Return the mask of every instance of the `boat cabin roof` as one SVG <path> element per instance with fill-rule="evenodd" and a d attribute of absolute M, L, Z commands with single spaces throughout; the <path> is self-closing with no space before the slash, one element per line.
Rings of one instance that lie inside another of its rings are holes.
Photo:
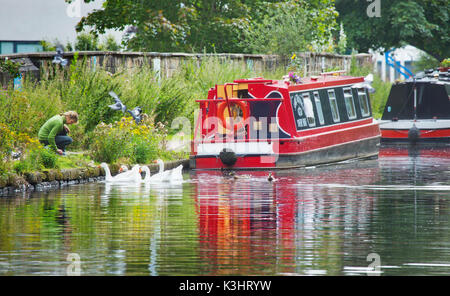
<path fill-rule="evenodd" d="M 338 75 L 340 76 L 334 75 L 323 74 L 319 76 L 314 76 L 301 78 L 301 83 L 295 84 L 285 80 L 271 80 L 260 78 L 255 78 L 234 80 L 234 83 L 239 84 L 263 84 L 283 89 L 287 89 L 289 91 L 294 91 L 311 89 L 329 87 L 353 84 L 355 83 L 364 82 L 364 77 L 358 77 L 346 76 Z"/>
<path fill-rule="evenodd" d="M 209 90 L 208 97 L 207 99 L 199 99 L 195 102 L 202 102 L 206 101 L 227 98 L 233 100 L 243 100 L 254 99 L 255 97 L 249 97 L 249 91 L 256 95 L 261 100 L 276 100 L 272 98 L 265 98 L 265 93 L 275 90 L 285 94 L 282 96 L 288 96 L 288 93 L 328 88 L 348 86 L 351 85 L 364 82 L 364 77 L 359 77 L 345 76 L 335 72 L 331 72 L 329 73 L 322 73 L 321 75 L 301 78 L 300 83 L 293 84 L 285 75 L 284 80 L 277 80 L 265 79 L 260 77 L 234 80 L 232 83 L 228 83 L 217 85 Z M 276 99 L 280 100 L 281 98 Z"/>

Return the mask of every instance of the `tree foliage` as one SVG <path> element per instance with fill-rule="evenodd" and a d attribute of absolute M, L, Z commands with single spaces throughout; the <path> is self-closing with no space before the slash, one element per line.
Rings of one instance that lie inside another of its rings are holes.
<path fill-rule="evenodd" d="M 272 34 L 271 44 L 277 45 L 278 41 L 286 41 L 291 38 L 290 45 L 282 44 L 279 48 L 286 50 L 293 48 L 297 50 L 304 48 L 308 45 L 321 51 L 330 44 L 332 30 L 336 29 L 336 19 L 337 15 L 334 5 L 334 0 L 183 0 L 159 1 L 149 0 L 106 0 L 103 4 L 103 8 L 92 12 L 87 16 L 82 18 L 76 29 L 80 31 L 87 27 L 91 28 L 95 34 L 103 34 L 108 29 L 126 30 L 125 43 L 130 50 L 147 51 L 180 51 L 191 52 L 195 51 L 218 52 L 247 52 L 264 51 L 257 46 L 249 46 L 247 39 L 253 40 L 259 44 L 263 43 L 265 38 L 259 39 L 257 34 Z M 265 52 L 278 50 L 277 46 L 271 50 L 266 46 Z M 272 31 L 263 29 L 267 24 Z M 88 3 L 96 0 L 83 0 Z M 64 0 L 69 3 L 74 0 Z"/>
<path fill-rule="evenodd" d="M 244 32 L 245 37 L 241 43 L 244 49 L 254 53 L 265 53 L 292 54 L 292 52 L 305 51 L 332 52 L 335 46 L 331 35 L 337 26 L 336 20 L 337 14 L 332 1 L 315 1 L 291 0 L 274 3 L 266 3 L 260 7 Z"/>
<path fill-rule="evenodd" d="M 364 52 L 371 48 L 382 48 L 387 49 L 400 46 L 404 44 L 409 44 L 423 50 L 440 61 L 449 56 L 450 40 L 450 21 L 449 17 L 450 11 L 450 2 L 446 0 L 389 0 L 391 1 L 380 0 L 381 6 L 381 13 L 380 17 L 369 17 L 366 11 L 371 2 L 356 0 L 336 0 L 336 7 L 339 12 L 339 21 L 343 22 L 346 31 L 348 35 L 348 41 L 350 46 Z"/>
<path fill-rule="evenodd" d="M 425 53 L 423 54 L 421 54 L 418 60 L 414 62 L 413 66 L 414 68 L 414 72 L 416 72 L 416 73 L 424 70 L 431 69 L 439 67 L 440 62 L 433 57 Z"/>
<path fill-rule="evenodd" d="M 203 50 L 205 47 L 207 51 L 216 50 L 232 52 L 236 51 L 234 39 L 240 26 L 248 16 L 248 10 L 247 1 L 229 0 L 225 1 L 217 0 L 175 0 L 165 1 L 143 0 L 108 0 L 103 3 L 103 9 L 94 11 L 87 16 L 82 18 L 77 27 L 78 32 L 87 26 L 92 27 L 95 33 L 104 33 L 108 29 L 128 30 L 127 42 L 129 49 L 152 51 L 182 51 Z M 83 0 L 88 3 L 96 0 Z M 66 0 L 69 4 L 73 0 Z"/>
<path fill-rule="evenodd" d="M 99 50 L 99 47 L 98 36 L 95 35 L 87 32 L 83 32 L 79 34 L 78 33 L 75 43 L 75 50 L 80 51 L 95 51 Z"/>

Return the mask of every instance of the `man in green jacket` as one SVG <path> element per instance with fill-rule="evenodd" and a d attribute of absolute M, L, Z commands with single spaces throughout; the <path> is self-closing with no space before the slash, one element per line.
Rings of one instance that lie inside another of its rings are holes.
<path fill-rule="evenodd" d="M 71 137 L 67 136 L 70 131 L 67 125 L 73 124 L 78 122 L 78 116 L 77 112 L 73 111 L 70 111 L 54 116 L 47 121 L 40 129 L 38 135 L 39 141 L 44 145 L 49 145 L 51 149 L 61 155 L 65 155 L 65 147 L 73 141 Z"/>

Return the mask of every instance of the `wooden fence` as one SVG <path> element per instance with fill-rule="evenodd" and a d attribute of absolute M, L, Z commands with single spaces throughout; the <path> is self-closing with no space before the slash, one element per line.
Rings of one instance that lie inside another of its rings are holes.
<path fill-rule="evenodd" d="M 86 59 L 87 63 L 93 67 L 101 67 L 114 74 L 118 69 L 140 67 L 144 65 L 148 65 L 154 70 L 159 72 L 162 77 L 170 77 L 173 73 L 177 71 L 185 60 L 194 59 L 200 64 L 203 58 L 213 56 L 224 62 L 227 61 L 240 64 L 257 72 L 268 71 L 274 70 L 281 66 L 287 66 L 290 59 L 276 55 L 238 54 L 199 54 L 177 53 L 135 52 L 112 52 L 86 51 L 77 53 L 79 60 Z M 350 70 L 352 56 L 346 55 L 342 55 L 318 53 L 306 53 L 297 54 L 296 60 L 302 65 L 304 76 L 317 75 L 323 71 L 329 69 Z M 20 70 L 23 75 L 31 75 L 39 79 L 41 75 L 45 75 L 55 55 L 55 52 L 40 52 L 37 53 L 0 55 L 0 60 L 8 59 L 15 61 L 20 62 L 22 66 Z M 368 64 L 372 64 L 372 55 L 368 54 L 359 54 L 355 56 L 359 65 Z M 0 72 L 0 83 L 5 86 L 14 80 L 9 74 Z M 71 62 L 75 54 L 74 52 L 64 53 L 64 58 Z"/>

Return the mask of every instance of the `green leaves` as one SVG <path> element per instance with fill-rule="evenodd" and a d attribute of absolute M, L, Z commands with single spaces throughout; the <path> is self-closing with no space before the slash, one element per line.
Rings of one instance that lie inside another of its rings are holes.
<path fill-rule="evenodd" d="M 316 0 L 312 1 L 300 0 L 277 1 L 273 0 L 248 0 L 244 1 L 236 0 L 211 0 L 159 1 L 143 0 L 139 1 L 125 0 L 106 0 L 103 5 L 103 10 L 94 11 L 80 21 L 76 30 L 80 30 L 90 25 L 96 33 L 104 33 L 106 29 L 127 29 L 126 42 L 129 50 L 139 51 L 180 52 L 248 52 L 279 53 L 279 50 L 289 52 L 294 47 L 297 51 L 311 44 L 310 48 L 319 51 L 328 51 L 333 50 L 334 46 L 329 46 L 333 31 L 337 28 L 336 18 L 337 12 L 334 7 L 334 0 Z"/>
<path fill-rule="evenodd" d="M 241 44 L 253 53 L 290 55 L 292 52 L 307 51 L 330 52 L 334 51 L 334 44 L 332 38 L 332 33 L 337 29 L 337 25 L 336 21 L 337 13 L 334 8 L 333 1 L 326 0 L 309 2 L 301 0 L 291 0 L 273 3 L 264 3 L 259 12 L 254 15 L 258 16 L 252 20 L 244 34 L 245 37 Z"/>
<path fill-rule="evenodd" d="M 3 60 L 0 60 L 0 72 L 5 72 L 9 73 L 12 77 L 16 78 L 16 77 L 20 76 L 20 72 L 19 70 L 21 65 L 20 64 L 7 59 Z"/>
<path fill-rule="evenodd" d="M 336 7 L 340 14 L 339 18 L 344 24 L 345 29 L 348 35 L 350 46 L 363 52 L 371 48 L 377 49 L 380 48 L 388 49 L 400 46 L 406 43 L 418 47 L 439 60 L 441 60 L 450 55 L 450 28 L 449 23 L 450 3 L 446 0 L 426 0 L 420 1 L 416 0 L 406 1 L 399 0 L 385 1 L 381 1 L 381 18 L 372 18 L 368 17 L 366 10 L 369 3 L 365 1 L 349 0 L 336 0 Z"/>
<path fill-rule="evenodd" d="M 161 146 L 159 143 L 163 141 L 164 136 L 153 124 L 150 120 L 145 120 L 141 125 L 136 125 L 132 118 L 124 118 L 110 125 L 99 124 L 93 132 L 94 140 L 90 148 L 90 153 L 95 161 L 112 163 L 121 158 L 125 158 L 129 160 L 133 163 L 146 163 L 155 158 L 160 153 Z"/>

